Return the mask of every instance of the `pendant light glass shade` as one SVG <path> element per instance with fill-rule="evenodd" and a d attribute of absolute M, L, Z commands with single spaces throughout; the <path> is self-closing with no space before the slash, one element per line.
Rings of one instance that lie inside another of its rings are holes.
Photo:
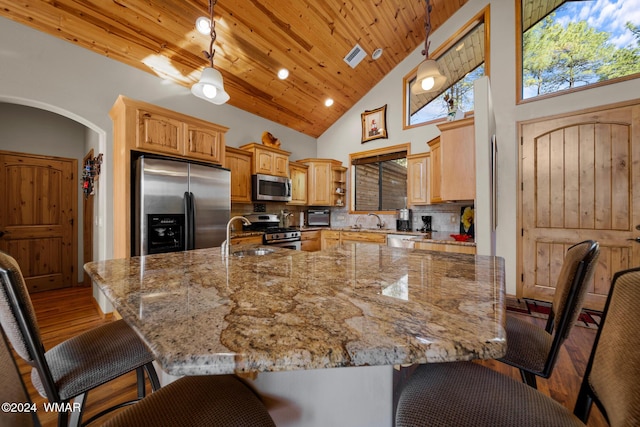
<path fill-rule="evenodd" d="M 198 97 L 218 105 L 226 103 L 230 98 L 229 94 L 224 89 L 222 74 L 217 70 L 211 67 L 203 69 L 200 81 L 192 86 L 191 91 L 194 95 Z"/>
<path fill-rule="evenodd" d="M 416 75 L 416 81 L 411 87 L 411 92 L 414 94 L 419 94 L 437 91 L 445 84 L 447 79 L 441 72 L 436 61 L 432 59 L 425 59 L 419 66 Z"/>

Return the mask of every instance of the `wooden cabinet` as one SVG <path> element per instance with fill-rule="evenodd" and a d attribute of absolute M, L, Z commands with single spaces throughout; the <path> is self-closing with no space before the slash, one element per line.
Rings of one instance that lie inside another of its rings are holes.
<path fill-rule="evenodd" d="M 317 251 L 321 249 L 321 230 L 313 230 L 309 231 L 301 231 L 301 250 L 306 251 Z"/>
<path fill-rule="evenodd" d="M 224 160 L 224 135 L 226 128 L 168 111 L 164 110 L 159 107 L 145 105 L 141 103 L 135 102 L 130 106 L 135 114 L 138 129 L 135 140 L 135 148 L 141 151 L 146 151 L 213 163 L 222 164 Z"/>
<path fill-rule="evenodd" d="M 347 243 L 365 243 L 386 244 L 386 234 L 382 233 L 376 233 L 364 232 L 360 231 L 352 232 L 342 231 L 340 234 L 340 241 L 342 244 Z"/>
<path fill-rule="evenodd" d="M 186 123 L 186 145 L 184 149 L 184 155 L 192 159 L 202 160 L 207 162 L 224 163 L 225 146 L 219 131 L 211 128 L 195 125 L 190 123 Z"/>
<path fill-rule="evenodd" d="M 119 96 L 109 113 L 113 123 L 113 222 L 115 233 L 113 239 L 113 254 L 115 258 L 131 257 L 131 167 L 132 151 L 153 153 L 223 165 L 225 156 L 224 136 L 228 128 L 211 123 L 150 104 Z"/>
<path fill-rule="evenodd" d="M 431 153 L 421 153 L 423 154 L 409 155 L 407 157 L 407 201 L 408 205 L 425 205 L 430 203 L 429 190 L 429 162 Z"/>
<path fill-rule="evenodd" d="M 441 159 L 441 152 L 440 137 L 438 137 L 428 143 L 431 151 L 430 154 L 429 183 L 429 197 L 430 203 L 439 203 L 443 201 L 441 191 L 442 170 Z"/>
<path fill-rule="evenodd" d="M 470 118 L 448 122 L 438 125 L 441 132 L 440 137 L 433 140 L 428 143 L 431 150 L 430 173 L 431 182 L 430 187 L 431 194 L 430 199 L 432 203 L 446 201 L 475 200 L 475 150 L 474 117 Z"/>
<path fill-rule="evenodd" d="M 333 197 L 333 201 L 332 206 L 344 206 L 346 203 L 346 174 L 347 168 L 340 166 L 332 166 L 333 184 L 332 191 Z"/>
<path fill-rule="evenodd" d="M 321 230 L 321 249 L 323 250 L 340 245 L 340 231 L 326 230 Z"/>
<path fill-rule="evenodd" d="M 138 129 L 135 147 L 139 149 L 151 151 L 159 153 L 179 156 L 183 154 L 184 144 L 183 137 L 184 129 L 182 121 L 145 109 L 140 108 L 136 110 Z"/>
<path fill-rule="evenodd" d="M 289 176 L 289 158 L 290 152 L 256 143 L 252 143 L 241 146 L 240 149 L 249 151 L 253 154 L 252 169 L 252 174 L 262 174 L 287 177 Z"/>
<path fill-rule="evenodd" d="M 231 245 L 248 244 L 262 244 L 263 242 L 263 235 L 261 234 L 259 235 L 253 235 L 247 236 L 233 237 L 229 240 L 231 240 Z"/>
<path fill-rule="evenodd" d="M 307 204 L 310 206 L 343 206 L 346 195 L 346 170 L 339 161 L 331 159 L 304 159 L 297 161 L 308 165 L 308 171 Z M 337 193 L 338 188 L 342 191 Z"/>
<path fill-rule="evenodd" d="M 252 155 L 250 152 L 230 147 L 226 147 L 225 162 L 224 166 L 231 170 L 231 202 L 251 203 L 252 199 L 251 188 L 251 177 Z"/>
<path fill-rule="evenodd" d="M 415 249 L 420 249 L 446 252 L 455 253 L 476 254 L 476 246 L 459 245 L 446 243 L 441 243 L 420 241 L 416 241 L 415 246 L 414 244 Z"/>
<path fill-rule="evenodd" d="M 291 201 L 287 204 L 294 205 L 307 205 L 308 196 L 307 195 L 307 184 L 308 166 L 305 164 L 297 162 L 289 162 L 289 174 L 292 184 L 291 192 L 292 196 Z"/>

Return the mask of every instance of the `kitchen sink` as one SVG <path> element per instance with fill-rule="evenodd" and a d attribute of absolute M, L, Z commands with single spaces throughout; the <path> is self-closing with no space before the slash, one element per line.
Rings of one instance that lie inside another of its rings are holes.
<path fill-rule="evenodd" d="M 232 253 L 233 256 L 241 257 L 252 256 L 260 256 L 269 254 L 274 252 L 274 250 L 273 249 L 265 248 L 254 248 L 252 249 L 246 249 L 233 252 Z"/>

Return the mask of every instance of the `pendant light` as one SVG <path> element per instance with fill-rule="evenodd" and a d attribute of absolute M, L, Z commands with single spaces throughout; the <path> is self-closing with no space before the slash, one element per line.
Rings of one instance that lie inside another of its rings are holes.
<path fill-rule="evenodd" d="M 210 61 L 210 66 L 203 69 L 200 80 L 192 86 L 191 91 L 194 95 L 205 100 L 213 103 L 219 105 L 223 104 L 230 99 L 229 95 L 224 89 L 222 74 L 214 68 L 214 57 L 215 53 L 214 44 L 216 37 L 214 14 L 214 7 L 218 0 L 209 0 L 210 23 L 210 31 L 211 39 L 209 51 L 203 51 L 204 57 Z"/>
<path fill-rule="evenodd" d="M 436 61 L 432 59 L 429 59 L 428 48 L 430 43 L 428 39 L 431 30 L 430 13 L 432 8 L 430 4 L 430 0 L 425 0 L 425 46 L 422 52 L 426 59 L 419 65 L 416 75 L 416 80 L 411 89 L 412 94 L 420 94 L 437 91 L 444 85 L 447 79 L 441 72 Z"/>

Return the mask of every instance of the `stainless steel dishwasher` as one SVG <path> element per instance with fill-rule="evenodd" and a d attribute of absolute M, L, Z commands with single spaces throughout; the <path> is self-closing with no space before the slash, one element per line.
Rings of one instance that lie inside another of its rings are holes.
<path fill-rule="evenodd" d="M 406 248 L 414 248 L 414 245 L 416 236 L 412 235 L 392 234 L 387 234 L 387 246 L 391 247 Z"/>

